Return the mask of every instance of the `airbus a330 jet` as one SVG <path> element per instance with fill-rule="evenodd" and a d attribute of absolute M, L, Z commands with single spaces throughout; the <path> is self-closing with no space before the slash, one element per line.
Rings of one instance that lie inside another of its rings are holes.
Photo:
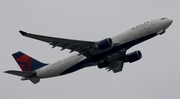
<path fill-rule="evenodd" d="M 145 22 L 115 36 L 103 39 L 104 40 L 96 41 L 85 41 L 68 39 L 53 37 L 44 36 L 35 34 L 28 33 L 23 31 L 19 31 L 23 36 L 43 41 L 52 45 L 52 48 L 57 47 L 61 47 L 62 49 L 60 50 L 69 49 L 70 53 L 75 51 L 79 53 L 74 53 L 72 54 L 68 57 L 64 59 L 58 61 L 54 63 L 50 64 L 43 63 L 19 51 L 13 54 L 12 55 L 22 71 L 12 70 L 5 71 L 5 73 L 13 74 L 14 75 L 20 76 L 23 78 L 20 80 L 29 80 L 33 83 L 35 84 L 39 82 L 41 78 L 46 78 L 64 75 L 70 73 L 71 73 L 83 68 L 93 66 L 98 66 L 98 68 L 105 68 L 109 71 L 112 71 L 111 70 L 115 73 L 122 71 L 124 63 L 128 62 L 132 63 L 142 58 L 142 53 L 138 50 L 131 53 L 126 53 L 127 50 L 135 45 L 161 34 L 165 33 L 165 30 L 172 24 L 173 20 L 166 18 L 158 18 L 160 19 L 155 19 L 148 21 Z"/>

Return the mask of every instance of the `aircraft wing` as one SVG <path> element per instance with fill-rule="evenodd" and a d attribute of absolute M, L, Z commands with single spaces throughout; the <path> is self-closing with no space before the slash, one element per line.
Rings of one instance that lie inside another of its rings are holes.
<path fill-rule="evenodd" d="M 93 56 L 98 54 L 102 51 L 99 51 L 95 50 L 93 46 L 94 46 L 96 42 L 88 41 L 83 41 L 77 40 L 67 39 L 61 38 L 51 37 L 39 35 L 28 33 L 27 33 L 23 31 L 19 31 L 22 35 L 27 37 L 35 39 L 46 42 L 53 46 L 52 48 L 57 47 L 55 46 L 62 47 L 61 51 L 62 50 L 67 49 L 71 50 L 70 53 L 74 51 L 76 51 L 80 53 L 78 54 L 82 54 L 87 57 Z"/>
<path fill-rule="evenodd" d="M 109 71 L 111 71 L 111 70 L 115 73 L 122 71 L 124 63 L 123 61 L 115 61 L 110 64 L 109 65 L 106 69 Z"/>
<path fill-rule="evenodd" d="M 123 60 L 125 56 L 126 50 L 127 49 L 123 49 L 121 50 L 116 54 L 118 55 L 113 57 L 115 58 L 111 58 L 109 61 L 109 65 L 105 68 L 109 71 L 111 71 L 111 70 L 115 73 L 122 71 L 124 63 L 124 60 Z M 114 54 L 115 56 L 115 53 Z"/>

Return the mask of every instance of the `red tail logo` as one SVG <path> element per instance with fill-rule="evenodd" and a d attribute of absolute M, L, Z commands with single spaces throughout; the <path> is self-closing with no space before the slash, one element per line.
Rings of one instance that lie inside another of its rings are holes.
<path fill-rule="evenodd" d="M 31 57 L 19 51 L 19 52 L 12 54 L 12 55 L 22 70 L 23 71 L 33 71 L 47 65 L 47 64 L 42 63 L 38 61 L 35 59 L 34 59 Z"/>

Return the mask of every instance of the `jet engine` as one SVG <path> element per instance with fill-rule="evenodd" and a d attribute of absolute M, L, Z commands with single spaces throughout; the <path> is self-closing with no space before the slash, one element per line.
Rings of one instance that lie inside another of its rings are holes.
<path fill-rule="evenodd" d="M 130 62 L 131 63 L 136 61 L 142 58 L 142 55 L 140 51 L 138 50 L 133 52 L 132 52 L 126 55 L 125 60 L 125 62 Z"/>
<path fill-rule="evenodd" d="M 113 46 L 113 42 L 111 38 L 107 38 L 105 39 L 100 41 L 95 44 L 95 48 L 101 50 L 107 49 L 108 48 L 112 46 Z"/>

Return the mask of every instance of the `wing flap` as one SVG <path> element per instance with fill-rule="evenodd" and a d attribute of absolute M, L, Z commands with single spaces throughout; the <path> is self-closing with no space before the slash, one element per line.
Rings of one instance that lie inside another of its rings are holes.
<path fill-rule="evenodd" d="M 108 69 L 108 71 L 112 71 L 111 70 L 115 73 L 122 71 L 124 63 L 123 61 L 118 61 L 114 62 L 107 67 L 106 69 Z"/>

